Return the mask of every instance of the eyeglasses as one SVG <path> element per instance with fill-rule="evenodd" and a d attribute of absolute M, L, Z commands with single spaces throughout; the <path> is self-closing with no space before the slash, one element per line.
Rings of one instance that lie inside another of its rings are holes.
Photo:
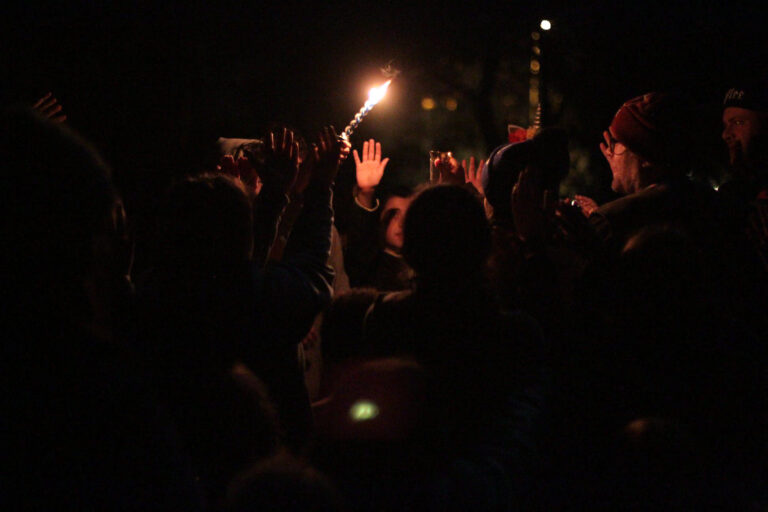
<path fill-rule="evenodd" d="M 606 130 L 607 137 L 608 141 L 608 147 L 611 154 L 616 155 L 620 155 L 624 153 L 627 149 L 625 145 L 618 140 L 614 138 L 610 131 L 611 130 Z M 618 153 L 615 149 L 617 143 L 621 143 L 623 147 Z"/>

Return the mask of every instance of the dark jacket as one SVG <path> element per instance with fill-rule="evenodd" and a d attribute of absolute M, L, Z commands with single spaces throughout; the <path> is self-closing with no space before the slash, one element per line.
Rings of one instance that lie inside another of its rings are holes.
<path fill-rule="evenodd" d="M 522 315 L 502 313 L 484 288 L 472 285 L 425 286 L 420 282 L 414 290 L 382 296 L 369 310 L 365 326 L 366 342 L 375 356 L 400 355 L 414 357 L 427 371 L 432 379 L 428 403 L 424 409 L 425 438 L 421 444 L 431 459 L 433 466 L 419 477 L 419 487 L 402 496 L 407 504 L 418 509 L 462 509 L 507 510 L 514 507 L 530 484 L 538 458 L 537 438 L 545 402 L 546 385 L 543 341 L 535 322 Z"/>
<path fill-rule="evenodd" d="M 264 269 L 254 262 L 207 269 L 157 268 L 143 278 L 139 286 L 139 336 L 141 345 L 162 393 L 185 439 L 197 452 L 196 467 L 211 469 L 223 452 L 238 454 L 212 478 L 223 484 L 235 471 L 267 453 L 270 433 L 265 412 L 258 409 L 259 394 L 233 380 L 232 366 L 241 362 L 264 382 L 281 419 L 282 441 L 296 450 L 302 450 L 310 437 L 311 419 L 308 399 L 297 357 L 297 345 L 309 330 L 315 317 L 330 301 L 333 272 L 327 264 L 330 247 L 332 213 L 330 189 L 307 193 L 303 210 L 296 222 L 281 261 L 268 263 Z M 211 422 L 196 422 L 205 408 Z M 222 402 L 232 405 L 233 411 L 222 411 Z M 202 438 L 208 445 L 194 444 Z"/>
<path fill-rule="evenodd" d="M 639 191 L 600 206 L 589 218 L 590 222 L 595 228 L 599 237 L 612 249 L 620 250 L 633 234 L 643 228 L 656 225 L 666 225 L 682 229 L 699 241 L 711 240 L 720 223 L 718 204 L 714 191 L 708 187 L 697 184 L 683 177 L 654 184 Z"/>
<path fill-rule="evenodd" d="M 352 206 L 349 213 L 349 225 L 347 235 L 347 242 L 344 255 L 345 259 L 345 267 L 349 276 L 350 284 L 354 287 L 373 287 L 382 291 L 397 291 L 409 288 L 411 271 L 409 267 L 401 257 L 392 254 L 382 249 L 381 238 L 381 230 L 387 227 L 380 226 L 379 209 L 366 210 L 355 202 Z"/>

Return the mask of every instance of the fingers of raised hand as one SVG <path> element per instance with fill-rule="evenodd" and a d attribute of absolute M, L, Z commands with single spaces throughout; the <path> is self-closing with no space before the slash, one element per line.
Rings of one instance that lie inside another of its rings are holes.
<path fill-rule="evenodd" d="M 34 103 L 35 104 L 31 107 L 43 116 L 54 122 L 62 122 L 66 120 L 66 115 L 55 115 L 61 112 L 63 107 L 59 104 L 57 98 L 55 97 L 50 92 Z"/>
<path fill-rule="evenodd" d="M 293 141 L 292 145 L 291 146 L 291 151 L 290 156 L 292 163 L 296 166 L 298 166 L 299 162 L 300 149 L 298 141 Z"/>
<path fill-rule="evenodd" d="M 369 141 L 365 141 L 363 142 L 362 153 L 362 161 L 366 163 L 369 159 L 369 155 L 368 157 L 369 151 Z"/>
<path fill-rule="evenodd" d="M 384 158 L 381 162 L 380 167 L 382 174 L 386 166 L 390 159 L 387 157 L 388 158 Z"/>
<path fill-rule="evenodd" d="M 359 167 L 362 163 L 358 154 L 357 150 L 353 150 L 353 156 L 356 166 Z"/>
<path fill-rule="evenodd" d="M 45 102 L 50 98 L 51 98 L 53 93 L 49 92 L 46 94 L 41 98 L 37 101 L 35 103 L 32 107 L 32 108 L 37 109 Z M 55 99 L 54 97 L 54 101 L 55 103 Z"/>
<path fill-rule="evenodd" d="M 374 158 L 376 162 L 377 162 L 381 161 L 382 151 L 381 143 L 377 142 L 375 145 L 375 151 Z"/>
<path fill-rule="evenodd" d="M 330 144 L 328 140 L 326 128 L 323 128 L 319 136 L 319 142 L 318 147 L 321 155 L 325 155 L 328 153 Z"/>
<path fill-rule="evenodd" d="M 450 160 L 450 169 L 451 173 L 455 175 L 459 175 L 464 173 L 462 166 L 457 159 L 456 159 L 452 157 Z"/>
<path fill-rule="evenodd" d="M 324 157 L 328 157 L 332 156 L 335 158 L 338 156 L 340 145 L 334 129 L 331 125 L 323 128 L 319 138 L 319 148 L 320 154 Z"/>
<path fill-rule="evenodd" d="M 57 98 L 52 96 L 52 93 L 49 93 L 39 100 L 33 105 L 33 108 L 46 115 L 52 114 L 61 110 L 61 105 L 57 105 Z"/>
<path fill-rule="evenodd" d="M 217 167 L 218 170 L 227 174 L 233 175 L 237 175 L 237 167 L 235 164 L 234 158 L 230 155 L 225 155 L 221 158 L 220 163 Z"/>
<path fill-rule="evenodd" d="M 284 152 L 291 147 L 292 143 L 292 138 L 293 134 L 283 127 L 282 132 L 280 148 L 281 152 Z"/>
<path fill-rule="evenodd" d="M 49 104 L 40 108 L 40 112 L 46 117 L 51 118 L 55 114 L 61 111 L 63 107 L 59 104 L 56 104 L 54 98 L 53 103 Z"/>

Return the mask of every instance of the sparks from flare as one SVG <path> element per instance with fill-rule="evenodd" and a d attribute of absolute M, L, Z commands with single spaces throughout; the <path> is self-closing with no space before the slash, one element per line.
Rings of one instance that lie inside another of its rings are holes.
<path fill-rule="evenodd" d="M 363 107 L 361 109 L 354 117 L 348 126 L 344 130 L 341 136 L 346 139 L 347 139 L 362 121 L 362 120 L 385 95 L 388 88 L 392 80 L 390 79 L 380 86 L 372 88 L 369 92 L 369 96 Z"/>

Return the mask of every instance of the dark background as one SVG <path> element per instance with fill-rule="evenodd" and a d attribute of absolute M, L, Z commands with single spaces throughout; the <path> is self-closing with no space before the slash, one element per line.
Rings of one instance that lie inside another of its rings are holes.
<path fill-rule="evenodd" d="M 4 8 L 2 51 L 3 103 L 29 103 L 52 90 L 66 110 L 70 125 L 93 141 L 111 163 L 128 202 L 138 208 L 165 181 L 201 166 L 203 150 L 218 136 L 256 137 L 275 122 L 287 123 L 311 138 L 324 123 L 343 128 L 366 99 L 368 89 L 384 81 L 380 68 L 390 61 L 402 71 L 387 95 L 352 138 L 357 148 L 366 137 L 376 137 L 392 160 L 386 180 L 415 183 L 426 177 L 428 148 L 452 149 L 460 157 L 481 156 L 506 139 L 506 123 L 529 125 L 528 87 L 532 37 L 543 17 L 552 20 L 553 30 L 542 33 L 542 72 L 549 99 L 547 123 L 566 127 L 571 134 L 572 174 L 562 191 L 605 196 L 610 182 L 608 169 L 596 149 L 602 132 L 622 101 L 651 90 L 678 88 L 700 104 L 700 146 L 691 149 L 707 157 L 697 172 L 705 179 L 719 179 L 723 164 L 718 106 L 724 90 L 743 77 L 765 75 L 768 52 L 765 36 L 766 9 L 721 2 L 466 2 L 463 7 L 447 7 L 436 2 L 414 2 L 406 6 L 381 2 L 282 2 L 235 4 L 207 1 L 123 4 L 96 2 L 37 2 Z M 424 111 L 420 103 L 427 95 L 436 101 L 436 109 Z M 457 101 L 456 111 L 444 107 L 448 99 Z"/>

